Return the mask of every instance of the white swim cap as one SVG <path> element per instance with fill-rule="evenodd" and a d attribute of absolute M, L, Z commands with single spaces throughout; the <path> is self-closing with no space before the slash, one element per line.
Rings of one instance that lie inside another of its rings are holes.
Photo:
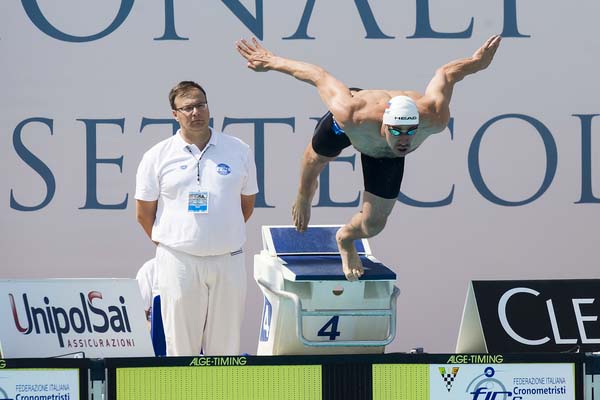
<path fill-rule="evenodd" d="M 383 115 L 383 124 L 394 126 L 401 125 L 419 125 L 419 113 L 415 103 L 409 96 L 396 96 L 389 100 L 389 101 Z"/>

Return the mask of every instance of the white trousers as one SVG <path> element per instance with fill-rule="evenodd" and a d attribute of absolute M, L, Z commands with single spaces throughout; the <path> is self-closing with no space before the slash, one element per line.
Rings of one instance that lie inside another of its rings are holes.
<path fill-rule="evenodd" d="M 204 355 L 239 355 L 240 331 L 244 314 L 246 291 L 246 273 L 243 253 L 200 257 L 177 251 L 159 244 L 156 253 L 156 264 L 161 301 L 161 308 L 166 342 L 167 356 L 198 356 L 202 351 Z"/>

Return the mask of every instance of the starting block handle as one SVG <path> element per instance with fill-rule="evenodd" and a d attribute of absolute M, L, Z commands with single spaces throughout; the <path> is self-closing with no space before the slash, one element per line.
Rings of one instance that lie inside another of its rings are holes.
<path fill-rule="evenodd" d="M 267 283 L 261 279 L 257 279 L 257 283 L 261 288 L 275 296 L 290 299 L 293 303 L 296 310 L 296 328 L 297 336 L 304 345 L 314 347 L 378 347 L 385 346 L 394 340 L 396 333 L 396 304 L 400 291 L 397 287 L 394 287 L 390 300 L 390 308 L 381 310 L 366 310 L 362 309 L 352 310 L 327 310 L 309 311 L 302 309 L 300 298 L 296 294 L 289 292 L 270 288 Z M 302 318 L 304 316 L 337 316 L 335 315 L 348 316 L 387 316 L 389 319 L 389 332 L 388 337 L 382 340 L 351 340 L 330 342 L 309 340 L 304 337 Z"/>

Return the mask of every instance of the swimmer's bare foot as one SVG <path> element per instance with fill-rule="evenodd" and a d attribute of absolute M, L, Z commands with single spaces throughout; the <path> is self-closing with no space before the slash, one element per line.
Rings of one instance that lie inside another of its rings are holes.
<path fill-rule="evenodd" d="M 298 194 L 296 198 L 295 202 L 292 207 L 292 213 L 293 223 L 297 231 L 303 232 L 307 229 L 311 214 L 311 208 L 312 198 L 308 198 L 299 194 Z"/>
<path fill-rule="evenodd" d="M 354 245 L 354 241 L 351 239 L 345 239 L 343 233 L 344 226 L 337 231 L 336 240 L 342 261 L 342 268 L 347 280 L 352 281 L 358 280 L 364 273 L 364 269 L 362 263 Z"/>
<path fill-rule="evenodd" d="M 471 60 L 476 61 L 476 71 L 483 70 L 489 66 L 499 46 L 501 39 L 501 35 L 494 35 L 487 40 L 473 55 Z"/>

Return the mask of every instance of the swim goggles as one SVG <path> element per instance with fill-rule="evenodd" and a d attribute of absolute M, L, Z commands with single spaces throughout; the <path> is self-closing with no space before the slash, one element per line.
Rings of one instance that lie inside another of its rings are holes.
<path fill-rule="evenodd" d="M 392 126 L 388 126 L 389 133 L 393 136 L 399 136 L 404 134 L 410 136 L 414 135 L 416 132 L 418 128 L 418 126 L 411 127 L 408 131 L 404 131 L 404 132 Z"/>

